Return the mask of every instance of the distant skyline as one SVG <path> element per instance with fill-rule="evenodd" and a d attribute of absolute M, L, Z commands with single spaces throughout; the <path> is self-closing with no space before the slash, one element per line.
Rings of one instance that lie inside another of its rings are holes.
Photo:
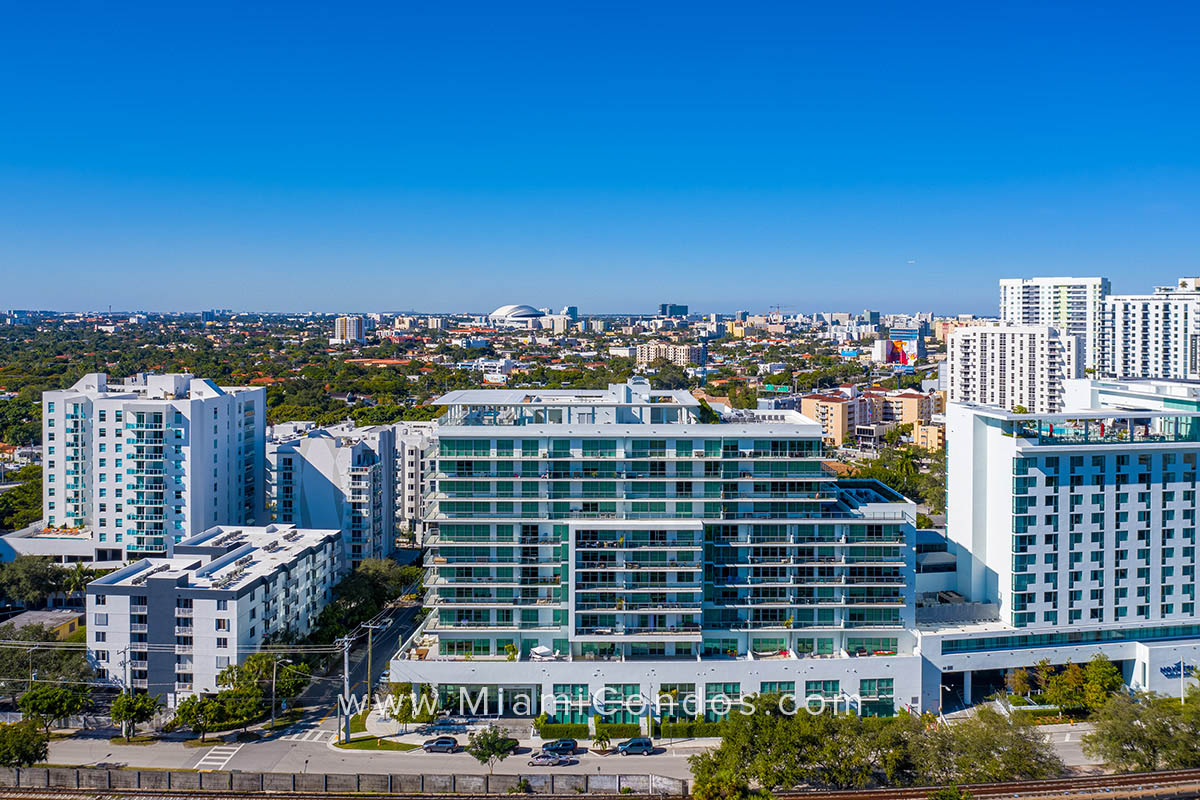
<path fill-rule="evenodd" d="M 863 310 L 996 314 L 1000 277 L 1106 275 L 1117 293 L 1141 292 L 1200 272 L 1200 9 L 1185 3 L 855 4 L 763 3 L 744 8 L 710 2 L 454 4 L 452 15 L 418 4 L 210 3 L 193 7 L 132 2 L 25 4 L 9 8 L 0 35 L 0 308 L 198 310 L 213 307 L 268 311 L 489 310 L 504 303 L 579 307 L 582 313 L 650 312 L 661 302 L 681 302 L 696 310 Z"/>

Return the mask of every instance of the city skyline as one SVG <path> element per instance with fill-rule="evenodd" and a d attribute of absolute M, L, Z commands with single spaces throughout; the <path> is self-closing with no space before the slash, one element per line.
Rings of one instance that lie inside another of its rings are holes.
<path fill-rule="evenodd" d="M 6 306 L 36 308 L 140 307 L 166 311 L 217 306 L 289 310 L 360 308 L 366 287 L 375 306 L 450 311 L 551 297 L 600 311 L 628 311 L 628 297 L 673 298 L 699 309 L 880 307 L 987 313 L 995 308 L 995 279 L 1036 275 L 1106 275 L 1119 293 L 1194 272 L 1198 157 L 1191 8 L 1158 7 L 1154 13 L 1015 5 L 1003 9 L 839 10 L 768 7 L 734 16 L 712 5 L 568 10 L 534 4 L 498 15 L 479 5 L 445 17 L 391 6 L 329 16 L 313 5 L 211 8 L 203 15 L 156 7 L 60 11 L 32 6 L 15 10 L 4 32 L 6 123 L 0 127 L 0 261 L 6 264 Z M 515 291 L 517 281 L 545 290 Z"/>

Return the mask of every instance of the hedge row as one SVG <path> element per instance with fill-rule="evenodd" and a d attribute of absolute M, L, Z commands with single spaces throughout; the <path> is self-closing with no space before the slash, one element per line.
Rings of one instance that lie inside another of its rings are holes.
<path fill-rule="evenodd" d="M 580 739 L 585 739 L 589 737 L 588 724 L 562 724 L 546 723 L 541 726 L 540 735 L 543 740 L 549 740 L 565 738 Z"/>
<path fill-rule="evenodd" d="M 602 724 L 597 727 L 598 732 L 602 731 L 608 734 L 613 744 L 622 739 L 637 737 L 641 735 L 641 727 L 637 724 L 614 724 Z"/>
<path fill-rule="evenodd" d="M 659 736 L 665 738 L 682 738 L 717 737 L 722 735 L 726 723 L 720 722 L 696 721 L 698 722 L 689 722 L 664 723 L 657 727 Z"/>

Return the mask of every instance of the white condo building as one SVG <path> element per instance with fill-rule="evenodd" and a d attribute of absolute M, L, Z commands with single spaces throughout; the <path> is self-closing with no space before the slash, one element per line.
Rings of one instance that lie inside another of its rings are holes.
<path fill-rule="evenodd" d="M 1000 316 L 1002 321 L 1016 325 L 1051 326 L 1066 334 L 1078 336 L 1082 342 L 1081 357 L 1085 368 L 1096 369 L 1103 316 L 1103 305 L 1111 290 L 1109 279 L 1100 277 L 1039 277 L 1026 279 L 1000 279 Z"/>
<path fill-rule="evenodd" d="M 346 564 L 354 569 L 365 558 L 385 558 L 393 551 L 396 537 L 396 436 L 391 426 L 355 427 L 349 423 L 325 428 L 313 428 L 310 423 L 289 423 L 272 427 L 266 446 L 268 504 L 272 521 L 304 528 L 336 529 L 342 532 Z"/>
<path fill-rule="evenodd" d="M 1063 381 L 1084 376 L 1081 356 L 1081 338 L 1048 326 L 1002 325 L 962 327 L 950 333 L 948 347 L 949 401 L 977 403 L 1011 409 L 1020 406 L 1031 412 L 1047 413 L 1061 409 L 1063 401 Z"/>
<path fill-rule="evenodd" d="M 424 497 L 436 485 L 432 473 L 436 460 L 437 422 L 403 422 L 393 426 L 396 438 L 396 493 L 395 498 L 397 525 L 397 533 L 412 532 L 418 545 L 422 541 L 424 528 Z"/>
<path fill-rule="evenodd" d="M 1103 307 L 1103 325 L 1098 370 L 1101 375 L 1119 378 L 1155 378 L 1200 380 L 1200 277 L 1180 278 L 1176 285 L 1155 288 L 1153 294 L 1109 296 Z"/>
<path fill-rule="evenodd" d="M 101 680 L 163 696 L 169 708 L 191 694 L 218 692 L 217 675 L 227 666 L 244 661 L 270 637 L 287 632 L 303 635 L 311 629 L 342 571 L 340 531 L 304 530 L 272 525 L 258 528 L 218 526 L 178 543 L 173 557 L 142 559 L 91 582 L 86 592 L 88 654 Z"/>
<path fill-rule="evenodd" d="M 218 524 L 253 524 L 264 520 L 264 442 L 266 395 L 262 387 L 223 387 L 188 374 L 141 374 L 112 386 L 103 373 L 86 374 L 69 389 L 43 393 L 43 429 L 44 455 L 43 514 L 46 527 L 90 530 L 98 562 L 165 554 L 175 542 Z"/>
<path fill-rule="evenodd" d="M 1195 615 L 1195 496 L 1200 434 L 1200 385 L 1068 381 L 1066 395 L 1089 407 L 1062 412 L 1017 414 L 985 405 L 951 404 L 948 411 L 948 535 L 911 529 L 915 506 L 877 483 L 838 479 L 823 469 L 820 426 L 793 412 L 744 412 L 714 425 L 696 425 L 688 394 L 654 391 L 637 379 L 602 392 L 472 391 L 446 395 L 436 467 L 439 482 L 427 500 L 429 616 L 392 662 L 394 673 L 434 686 L 441 698 L 484 695 L 486 711 L 523 694 L 556 721 L 587 723 L 597 709 L 614 722 L 644 722 L 625 700 L 633 697 L 691 699 L 709 719 L 721 717 L 716 698 L 768 692 L 853 698 L 852 709 L 865 714 L 937 710 L 980 701 L 1004 686 L 1005 672 L 1046 660 L 1059 666 L 1104 653 L 1117 664 L 1129 686 L 1178 695 L 1180 664 L 1189 672 L 1200 662 L 1200 622 Z"/>
<path fill-rule="evenodd" d="M 438 427 L 436 482 L 426 499 L 428 616 L 418 634 L 403 647 L 392 673 L 435 685 L 443 696 L 483 690 L 493 712 L 502 697 L 560 695 L 541 706 L 555 720 L 579 722 L 591 719 L 591 697 L 604 691 L 624 698 L 663 691 L 698 703 L 709 718 L 721 716 L 719 696 L 775 690 L 836 698 L 848 693 L 863 698 L 863 714 L 891 714 L 897 706 L 919 702 L 922 663 L 914 645 L 914 505 L 876 481 L 840 480 L 825 467 L 821 426 L 794 411 L 741 411 L 712 426 L 699 423 L 699 402 L 685 391 L 655 391 L 641 378 L 601 390 L 481 390 L 452 392 L 436 401 L 449 408 Z M 612 720 L 636 722 L 627 709 L 613 711 Z"/>
<path fill-rule="evenodd" d="M 338 345 L 355 344 L 365 342 L 366 321 L 360 316 L 340 316 L 335 319 L 333 336 L 329 340 L 331 344 Z"/>

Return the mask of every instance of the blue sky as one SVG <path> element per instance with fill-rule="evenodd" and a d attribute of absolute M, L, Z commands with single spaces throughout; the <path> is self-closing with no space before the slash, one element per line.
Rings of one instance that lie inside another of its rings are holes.
<path fill-rule="evenodd" d="M 1200 271 L 1200 12 L 1194 4 L 1038 3 L 385 3 L 103 3 L 10 3 L 0 34 L 0 307 L 315 310 L 486 310 L 507 302 L 579 306 L 582 312 L 644 311 L 666 300 L 709 311 L 767 307 L 994 312 L 999 277 L 1051 274 L 1108 275 L 1117 291 L 1138 291 Z"/>

